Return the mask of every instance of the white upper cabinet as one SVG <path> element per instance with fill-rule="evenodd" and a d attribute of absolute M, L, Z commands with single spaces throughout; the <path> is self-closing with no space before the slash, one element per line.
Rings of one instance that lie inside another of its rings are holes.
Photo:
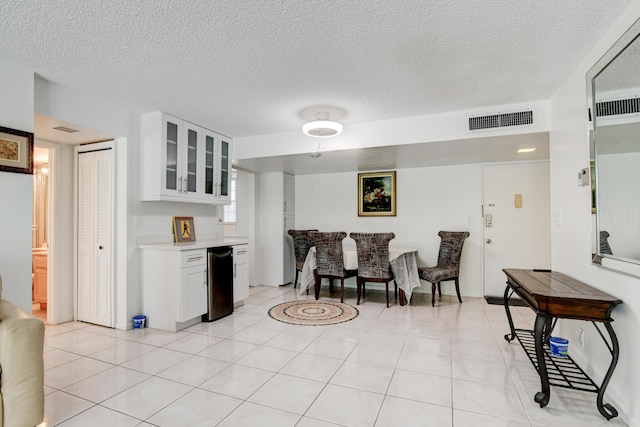
<path fill-rule="evenodd" d="M 204 157 L 204 198 L 219 204 L 230 204 L 231 151 L 232 143 L 230 138 L 205 130 L 204 135 L 204 148 L 205 152 Z"/>
<path fill-rule="evenodd" d="M 229 182 L 231 163 L 231 152 L 232 140 L 209 130 L 185 121 L 160 112 L 142 115 L 141 136 L 141 199 L 147 201 L 159 200 L 198 203 L 225 204 L 230 203 L 229 190 Z"/>

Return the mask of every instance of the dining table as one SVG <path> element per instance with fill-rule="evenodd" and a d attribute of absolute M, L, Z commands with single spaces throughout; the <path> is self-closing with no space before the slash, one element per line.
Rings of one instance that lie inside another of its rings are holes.
<path fill-rule="evenodd" d="M 406 302 L 410 301 L 413 290 L 421 285 L 418 272 L 417 262 L 418 250 L 415 248 L 396 246 L 389 246 L 389 255 L 390 267 L 393 274 L 393 279 L 398 286 L 400 305 L 405 305 Z M 301 274 L 301 279 L 299 295 L 301 295 L 309 289 L 313 289 L 315 283 L 314 272 L 317 266 L 315 246 L 308 251 Z M 355 246 L 343 243 L 343 254 L 344 268 L 347 270 L 357 270 L 358 264 L 357 250 Z"/>

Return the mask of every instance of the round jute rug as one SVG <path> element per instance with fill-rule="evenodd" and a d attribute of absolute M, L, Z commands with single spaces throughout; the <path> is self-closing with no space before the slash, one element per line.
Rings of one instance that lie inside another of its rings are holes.
<path fill-rule="evenodd" d="M 319 326 L 336 324 L 346 322 L 351 320 L 358 316 L 359 312 L 356 308 L 344 303 L 327 301 L 315 301 L 303 300 L 301 301 L 293 301 L 279 304 L 271 308 L 268 313 L 273 319 L 289 324 Z"/>

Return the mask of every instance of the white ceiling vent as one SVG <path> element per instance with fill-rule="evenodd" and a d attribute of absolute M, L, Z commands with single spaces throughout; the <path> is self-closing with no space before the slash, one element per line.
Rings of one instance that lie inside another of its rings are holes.
<path fill-rule="evenodd" d="M 596 102 L 596 117 L 606 117 L 617 116 L 640 113 L 640 98 L 632 98 L 617 100 Z"/>
<path fill-rule="evenodd" d="M 469 131 L 474 131 L 508 127 L 531 125 L 533 124 L 533 111 L 530 110 L 524 111 L 508 113 L 502 113 L 491 115 L 469 117 Z"/>

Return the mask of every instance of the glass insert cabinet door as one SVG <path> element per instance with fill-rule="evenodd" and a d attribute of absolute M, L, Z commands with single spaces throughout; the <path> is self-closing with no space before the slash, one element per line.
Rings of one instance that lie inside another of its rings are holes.
<path fill-rule="evenodd" d="M 165 154 L 166 158 L 165 175 L 165 189 L 169 194 L 182 196 L 197 193 L 198 187 L 197 176 L 198 178 L 198 160 L 200 147 L 198 146 L 199 130 L 189 127 L 178 121 L 167 120 L 165 126 L 166 137 L 165 140 Z"/>
<path fill-rule="evenodd" d="M 220 181 L 220 197 L 228 197 L 230 189 L 230 153 L 229 151 L 230 145 L 228 141 L 225 141 L 224 137 L 220 139 L 221 150 L 220 163 L 221 161 L 220 170 L 221 174 Z"/>
<path fill-rule="evenodd" d="M 184 187 L 185 192 L 195 193 L 197 190 L 197 169 L 198 147 L 198 132 L 192 129 L 188 129 L 187 134 L 187 164 L 186 175 L 182 178 L 185 180 Z"/>
<path fill-rule="evenodd" d="M 206 135 L 205 138 L 205 194 L 213 196 L 215 191 L 215 166 L 214 159 L 215 141 L 214 137 L 210 135 Z"/>
<path fill-rule="evenodd" d="M 178 172 L 178 125 L 167 120 L 166 125 L 166 167 L 165 171 L 166 177 L 166 183 L 165 185 L 167 190 L 178 190 L 178 181 L 179 177 Z"/>

